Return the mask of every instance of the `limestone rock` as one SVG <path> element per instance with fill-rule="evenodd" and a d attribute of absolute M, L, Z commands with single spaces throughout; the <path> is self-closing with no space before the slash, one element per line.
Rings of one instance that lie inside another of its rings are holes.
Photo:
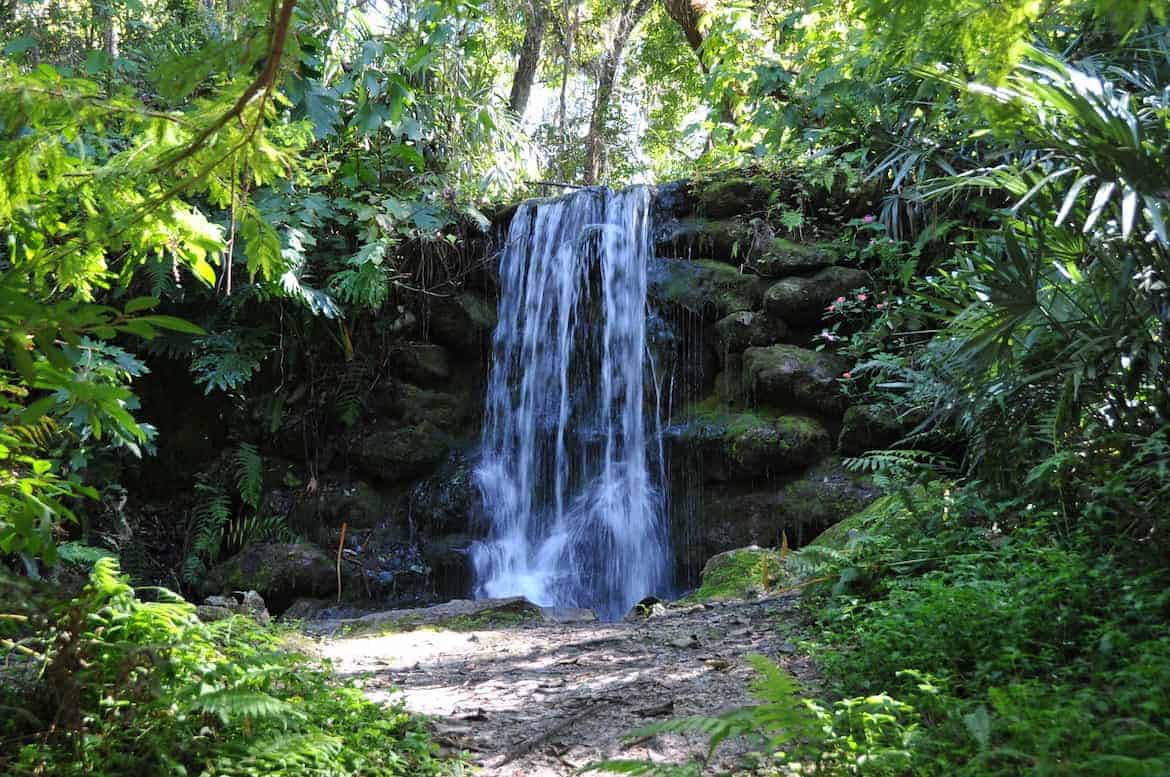
<path fill-rule="evenodd" d="M 351 460 L 365 474 L 384 481 L 398 481 L 422 476 L 442 462 L 450 450 L 454 442 L 451 436 L 428 420 L 411 426 L 396 426 L 387 424 L 364 433 L 359 440 L 357 449 L 350 451 Z"/>
<path fill-rule="evenodd" d="M 389 400 L 383 407 L 407 425 L 429 422 L 440 429 L 450 430 L 459 429 L 467 423 L 471 415 L 471 402 L 466 394 L 449 393 L 420 387 L 407 383 L 398 383 L 388 395 Z"/>
<path fill-rule="evenodd" d="M 430 607 L 385 611 L 341 622 L 346 626 L 359 633 L 411 630 L 422 626 L 462 630 L 487 629 L 541 619 L 543 615 L 540 607 L 521 597 L 510 597 L 497 599 L 455 600 Z"/>
<path fill-rule="evenodd" d="M 205 604 L 196 606 L 196 615 L 200 621 L 207 623 L 223 620 L 230 618 L 235 614 L 232 609 L 222 606 Z"/>
<path fill-rule="evenodd" d="M 700 560 L 714 554 L 751 544 L 778 548 L 786 538 L 791 547 L 798 547 L 810 541 L 835 524 L 862 509 L 880 496 L 880 491 L 867 477 L 846 471 L 837 460 L 825 460 L 799 477 L 779 487 L 762 488 L 754 485 L 709 485 L 702 494 L 700 523 L 687 531 L 697 546 L 679 550 L 690 558 Z"/>
<path fill-rule="evenodd" d="M 429 298 L 428 331 L 431 339 L 457 353 L 467 355 L 490 352 L 492 333 L 496 325 L 497 313 L 495 304 L 471 292 L 464 292 L 451 297 Z"/>
<path fill-rule="evenodd" d="M 446 349 L 439 345 L 421 342 L 399 343 L 391 349 L 389 355 L 389 363 L 396 377 L 421 386 L 447 385 L 452 373 L 450 359 Z"/>
<path fill-rule="evenodd" d="M 719 341 L 721 355 L 739 353 L 749 347 L 770 345 L 781 342 L 788 333 L 788 328 L 783 320 L 773 317 L 762 311 L 739 311 L 724 317 L 715 324 L 716 335 Z"/>
<path fill-rule="evenodd" d="M 698 208 L 702 214 L 710 218 L 726 218 L 734 216 L 747 216 L 766 209 L 772 193 L 772 187 L 766 179 L 746 176 L 730 176 L 707 182 L 697 187 Z"/>
<path fill-rule="evenodd" d="M 664 226 L 655 243 L 655 249 L 658 255 L 690 260 L 707 259 L 733 264 L 743 263 L 753 252 L 759 238 L 751 225 L 735 220 L 684 219 L 680 221 L 673 221 Z"/>
<path fill-rule="evenodd" d="M 454 451 L 431 476 L 414 484 L 407 497 L 407 509 L 413 526 L 424 534 L 432 537 L 466 531 L 476 517 L 481 506 L 481 493 L 474 479 L 475 460 L 462 451 Z"/>
<path fill-rule="evenodd" d="M 209 570 L 203 587 L 206 594 L 254 590 L 279 612 L 298 597 L 334 593 L 337 585 L 334 559 L 318 546 L 306 543 L 259 543 L 247 547 L 235 556 Z"/>
<path fill-rule="evenodd" d="M 845 410 L 845 401 L 837 379 L 847 368 L 849 363 L 840 357 L 824 352 L 818 352 L 790 345 L 776 345 L 768 347 L 745 349 L 743 359 L 743 383 L 745 394 L 759 404 L 783 408 L 795 408 L 828 415 L 837 415 Z"/>
<path fill-rule="evenodd" d="M 837 248 L 833 244 L 822 243 L 806 245 L 779 238 L 773 240 L 763 252 L 753 258 L 749 264 L 761 275 L 770 278 L 777 278 L 808 273 L 834 265 L 839 257 Z"/>
<path fill-rule="evenodd" d="M 754 275 L 742 273 L 734 267 L 717 262 L 654 259 L 648 265 L 648 298 L 662 306 L 675 305 L 713 321 L 735 312 L 759 309 L 763 298 L 765 283 Z"/>
<path fill-rule="evenodd" d="M 899 441 L 907 431 L 895 416 L 892 408 L 870 404 L 852 406 L 846 409 L 843 419 L 838 444 L 839 450 L 848 455 L 858 455 L 867 451 L 886 448 Z"/>
<path fill-rule="evenodd" d="M 755 598 L 771 590 L 782 587 L 789 579 L 779 552 L 754 546 L 722 552 L 709 559 L 703 568 L 700 587 L 686 599 L 694 601 Z"/>
<path fill-rule="evenodd" d="M 829 433 L 816 420 L 798 416 L 770 416 L 751 413 L 732 413 L 716 412 L 696 415 L 666 431 L 676 459 L 701 461 L 703 479 L 712 482 L 723 482 L 764 477 L 809 466 L 828 452 L 830 445 Z"/>
<path fill-rule="evenodd" d="M 764 296 L 764 307 L 769 314 L 783 319 L 793 326 L 813 326 L 821 320 L 828 305 L 837 298 L 869 283 L 868 274 L 858 269 L 835 266 L 823 270 L 809 277 L 791 277 L 778 281 L 767 289 Z"/>

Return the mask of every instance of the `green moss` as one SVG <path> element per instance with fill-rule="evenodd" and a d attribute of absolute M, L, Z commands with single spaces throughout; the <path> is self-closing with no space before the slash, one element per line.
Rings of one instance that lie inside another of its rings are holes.
<path fill-rule="evenodd" d="M 701 587 L 679 601 L 686 603 L 731 599 L 754 598 L 783 586 L 788 578 L 780 551 L 754 547 L 748 547 L 725 552 L 711 558 L 702 571 Z"/>
<path fill-rule="evenodd" d="M 696 193 L 701 213 L 711 218 L 726 218 L 736 216 L 745 216 L 766 210 L 774 186 L 765 176 L 739 175 L 722 176 L 698 185 Z"/>

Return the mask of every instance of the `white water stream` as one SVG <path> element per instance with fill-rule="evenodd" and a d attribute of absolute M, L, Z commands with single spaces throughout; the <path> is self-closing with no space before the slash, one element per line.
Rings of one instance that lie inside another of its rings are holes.
<path fill-rule="evenodd" d="M 662 461 L 661 435 L 655 410 L 643 392 L 651 366 L 646 346 L 646 268 L 651 255 L 649 190 L 640 187 L 618 193 L 592 188 L 557 200 L 525 202 L 513 216 L 500 268 L 500 300 L 487 396 L 482 458 L 476 475 L 490 524 L 487 537 L 471 547 L 476 596 L 524 596 L 540 605 L 589 607 L 605 619 L 617 619 L 644 595 L 664 593 L 669 583 L 669 545 L 663 497 L 663 467 L 648 464 Z"/>

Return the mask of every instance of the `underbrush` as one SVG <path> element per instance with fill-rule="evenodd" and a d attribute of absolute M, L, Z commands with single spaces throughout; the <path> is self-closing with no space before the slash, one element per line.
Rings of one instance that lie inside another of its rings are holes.
<path fill-rule="evenodd" d="M 705 732 L 715 746 L 729 735 L 754 737 L 761 755 L 756 769 L 763 774 L 1008 776 L 1013 775 L 1099 775 L 1103 777 L 1152 777 L 1170 774 L 1170 572 L 1152 562 L 1149 548 L 1118 545 L 1112 553 L 1102 552 L 1094 538 L 1060 530 L 1068 524 L 1060 514 L 1044 515 L 1027 503 L 988 503 L 977 488 L 960 489 L 936 482 L 881 499 L 826 542 L 812 545 L 788 558 L 797 571 L 813 582 L 802 603 L 814 625 L 803 647 L 820 668 L 824 685 L 813 700 L 779 669 L 760 659 L 759 705 L 718 717 L 690 717 L 633 733 L 637 736 L 680 730 Z M 612 761 L 598 768 L 626 774 L 701 774 L 702 764 L 671 766 Z"/>
<path fill-rule="evenodd" d="M 0 773 L 7 775 L 204 775 L 208 777 L 311 775 L 379 777 L 447 774 L 461 771 L 461 763 L 441 759 L 420 721 L 399 708 L 380 706 L 365 699 L 357 685 L 336 683 L 322 664 L 289 648 L 281 634 L 242 618 L 202 624 L 191 604 L 161 588 L 136 593 L 120 573 L 115 560 L 98 559 L 84 589 L 68 602 L 51 604 L 52 592 L 38 591 L 19 581 L 20 595 L 11 599 L 17 611 L 0 615 L 0 647 L 7 656 L 0 670 Z"/>

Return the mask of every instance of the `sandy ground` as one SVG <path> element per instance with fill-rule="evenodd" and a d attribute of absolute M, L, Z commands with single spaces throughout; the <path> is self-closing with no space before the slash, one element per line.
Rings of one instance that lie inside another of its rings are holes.
<path fill-rule="evenodd" d="M 695 736 L 663 735 L 630 739 L 629 732 L 646 725 L 688 715 L 710 715 L 747 704 L 753 672 L 745 658 L 754 652 L 775 660 L 806 682 L 812 679 L 812 667 L 786 639 L 795 616 L 790 597 L 716 604 L 676 610 L 634 622 L 531 623 L 483 631 L 420 630 L 366 637 L 324 636 L 319 647 L 343 677 L 364 677 L 371 699 L 401 699 L 409 710 L 431 717 L 437 740 L 449 750 L 466 752 L 481 774 L 504 777 L 546 777 L 566 775 L 602 758 L 627 758 L 682 763 L 705 755 L 705 739 Z M 707 768 L 712 774 L 742 765 L 746 742 L 732 742 L 721 747 Z"/>

